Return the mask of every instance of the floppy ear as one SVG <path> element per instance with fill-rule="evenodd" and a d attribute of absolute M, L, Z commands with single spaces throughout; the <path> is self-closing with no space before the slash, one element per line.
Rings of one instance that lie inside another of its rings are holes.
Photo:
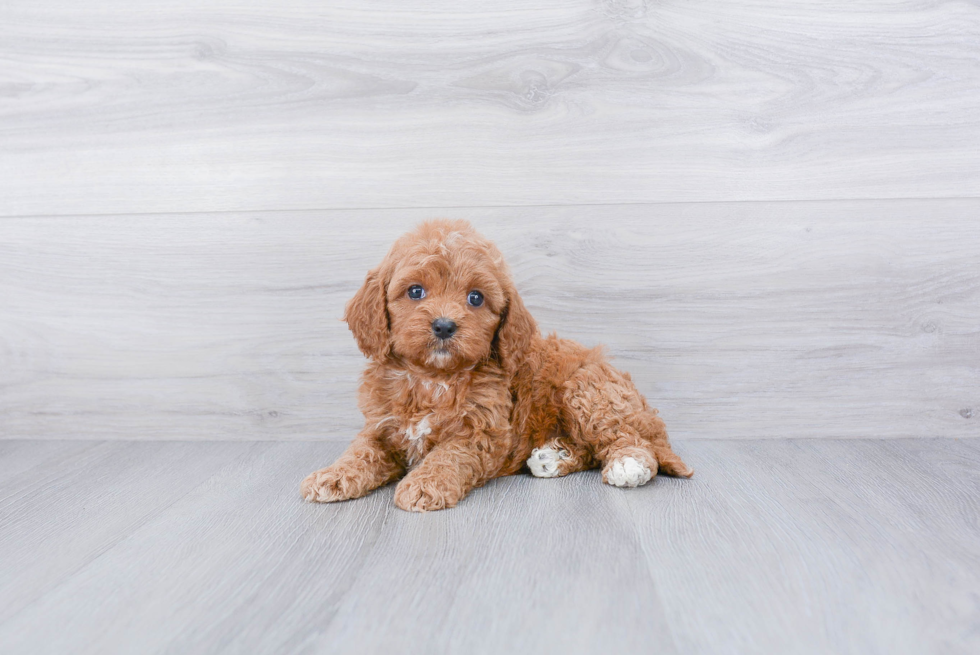
<path fill-rule="evenodd" d="M 523 303 L 512 283 L 505 288 L 507 303 L 501 315 L 501 319 L 495 337 L 495 350 L 501 366 L 508 375 L 513 376 L 529 350 L 534 337 L 539 332 L 535 321 Z"/>
<path fill-rule="evenodd" d="M 381 265 L 368 273 L 363 285 L 346 305 L 344 318 L 355 338 L 359 348 L 364 355 L 378 361 L 389 356 L 390 348 L 390 333 L 386 299 L 387 283 L 386 267 Z"/>

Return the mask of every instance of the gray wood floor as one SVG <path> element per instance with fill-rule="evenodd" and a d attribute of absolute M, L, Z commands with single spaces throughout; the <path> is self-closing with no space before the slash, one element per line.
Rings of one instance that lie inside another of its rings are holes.
<path fill-rule="evenodd" d="M 697 440 L 677 443 L 679 452 L 699 471 L 691 481 L 663 478 L 635 491 L 603 486 L 595 471 L 549 481 L 521 475 L 494 481 L 449 511 L 417 516 L 393 508 L 391 487 L 357 501 L 333 505 L 306 504 L 297 494 L 302 475 L 338 455 L 342 443 L 0 441 L 0 653 L 202 653 L 206 652 L 321 653 L 677 652 L 682 653 L 977 653 L 980 638 L 980 440 Z"/>

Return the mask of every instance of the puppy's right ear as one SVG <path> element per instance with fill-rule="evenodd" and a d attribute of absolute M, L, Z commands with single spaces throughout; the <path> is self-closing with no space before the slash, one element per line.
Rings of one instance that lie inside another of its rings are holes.
<path fill-rule="evenodd" d="M 364 355 L 378 361 L 387 358 L 390 352 L 390 333 L 386 299 L 387 283 L 386 267 L 382 264 L 368 273 L 365 282 L 355 295 L 346 305 L 344 318 L 355 338 L 359 348 Z"/>

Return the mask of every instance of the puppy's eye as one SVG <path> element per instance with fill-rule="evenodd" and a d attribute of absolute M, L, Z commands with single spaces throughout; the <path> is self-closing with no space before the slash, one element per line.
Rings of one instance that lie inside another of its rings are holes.
<path fill-rule="evenodd" d="M 474 290 L 469 293 L 467 300 L 471 306 L 478 307 L 482 305 L 484 301 L 484 295 L 479 291 Z"/>
<path fill-rule="evenodd" d="M 425 291 L 423 287 L 419 285 L 413 285 L 408 288 L 407 294 L 409 298 L 415 300 L 419 300 L 425 297 Z"/>

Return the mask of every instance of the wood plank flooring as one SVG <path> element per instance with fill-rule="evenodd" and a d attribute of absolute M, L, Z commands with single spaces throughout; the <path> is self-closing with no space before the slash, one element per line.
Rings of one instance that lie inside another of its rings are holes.
<path fill-rule="evenodd" d="M 358 0 L 250 2 L 246 0 L 142 2 L 107 0 L 93 3 L 4 0 L 0 19 L 0 215 L 74 214 L 386 207 L 423 207 L 977 196 L 980 191 L 980 9 L 976 2 L 759 0 L 704 3 L 634 0 L 496 0 L 492 3 L 379 0 L 368 6 Z"/>
<path fill-rule="evenodd" d="M 0 442 L 4 455 L 17 451 L 21 469 L 0 479 L 0 653 L 373 653 L 625 652 L 974 653 L 980 645 L 980 441 L 955 439 L 679 441 L 678 450 L 698 471 L 691 481 L 664 478 L 636 491 L 605 487 L 595 471 L 549 481 L 521 475 L 494 481 L 449 511 L 415 516 L 392 507 L 390 486 L 362 500 L 333 505 L 306 504 L 296 490 L 304 474 L 336 457 L 344 445 L 336 443 Z"/>

